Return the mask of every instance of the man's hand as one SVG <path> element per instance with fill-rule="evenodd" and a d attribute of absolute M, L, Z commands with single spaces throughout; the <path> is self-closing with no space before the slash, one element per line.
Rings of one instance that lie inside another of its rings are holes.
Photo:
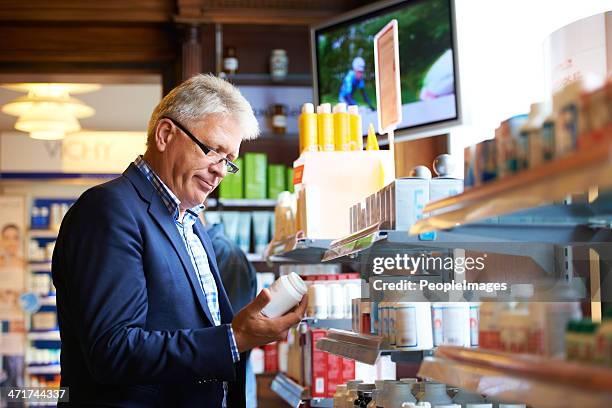
<path fill-rule="evenodd" d="M 283 316 L 273 319 L 265 316 L 260 312 L 271 300 L 269 289 L 263 289 L 255 299 L 241 310 L 234 318 L 231 324 L 239 352 L 249 350 L 255 347 L 267 344 L 271 342 L 284 340 L 287 336 L 289 328 L 299 323 L 303 316 L 307 305 L 307 296 L 305 295 L 297 306 Z"/>

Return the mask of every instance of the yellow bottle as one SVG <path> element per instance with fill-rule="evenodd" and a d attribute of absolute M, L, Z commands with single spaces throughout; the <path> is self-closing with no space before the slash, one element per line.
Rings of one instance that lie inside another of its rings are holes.
<path fill-rule="evenodd" d="M 333 112 L 334 132 L 334 142 L 336 151 L 349 151 L 349 116 L 347 112 L 347 107 L 346 103 L 339 103 L 334 106 Z"/>
<path fill-rule="evenodd" d="M 333 116 L 331 112 L 331 106 L 329 103 L 325 103 L 317 107 L 318 133 L 319 146 L 322 151 L 334 151 L 334 127 Z"/>
<path fill-rule="evenodd" d="M 349 119 L 349 144 L 350 150 L 356 150 L 358 151 L 363 150 L 362 119 L 360 116 L 358 106 L 356 105 L 351 105 L 348 107 Z"/>
<path fill-rule="evenodd" d="M 300 150 L 300 154 L 304 151 L 319 151 L 317 114 L 314 111 L 314 107 L 312 103 L 305 103 L 302 107 L 302 112 L 299 118 L 299 128 Z"/>
<path fill-rule="evenodd" d="M 373 124 L 370 123 L 369 125 L 367 138 L 366 145 L 366 150 L 379 150 L 379 146 L 377 140 L 376 135 Z"/>

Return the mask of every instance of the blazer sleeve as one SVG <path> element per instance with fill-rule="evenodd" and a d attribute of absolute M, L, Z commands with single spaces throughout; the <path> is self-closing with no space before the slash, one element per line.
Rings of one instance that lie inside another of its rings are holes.
<path fill-rule="evenodd" d="M 230 348 L 227 325 L 208 328 L 167 331 L 144 330 L 147 313 L 147 288 L 145 272 L 143 268 L 143 239 L 129 202 L 116 191 L 99 187 L 87 191 L 68 213 L 61 227 L 53 257 L 53 274 L 63 289 L 58 288 L 58 298 L 62 293 L 64 298 L 57 304 L 76 336 L 89 370 L 98 382 L 112 384 L 145 384 L 169 382 L 195 382 L 207 380 L 234 381 L 236 376 Z"/>

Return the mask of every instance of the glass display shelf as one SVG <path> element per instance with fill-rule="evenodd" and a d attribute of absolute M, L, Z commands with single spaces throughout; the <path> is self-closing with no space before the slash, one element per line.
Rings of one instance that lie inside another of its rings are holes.
<path fill-rule="evenodd" d="M 541 408 L 576 407 L 612 407 L 612 369 L 532 355 L 506 353 L 502 352 L 447 346 L 441 346 L 436 351 L 434 356 L 424 358 L 417 376 L 431 379 L 474 392 L 486 395 L 490 398 L 523 403 Z"/>
<path fill-rule="evenodd" d="M 436 212 L 436 214 L 419 220 L 410 229 L 410 234 L 416 234 L 450 228 L 472 222 L 512 213 L 526 209 L 532 209 L 555 202 L 562 202 L 569 195 L 577 192 L 586 193 L 590 191 L 590 195 L 594 192 L 593 187 L 597 187 L 601 191 L 609 190 L 612 186 L 612 134 L 608 134 L 607 140 L 593 147 L 579 150 L 544 164 L 483 185 L 471 188 L 460 194 L 430 203 L 424 209 L 424 213 Z"/>

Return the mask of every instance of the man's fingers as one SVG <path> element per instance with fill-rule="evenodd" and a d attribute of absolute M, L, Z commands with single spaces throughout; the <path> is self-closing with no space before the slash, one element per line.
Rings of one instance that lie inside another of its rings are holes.
<path fill-rule="evenodd" d="M 271 296 L 269 290 L 265 287 L 253 301 L 250 305 L 250 308 L 252 312 L 257 313 L 261 311 L 270 301 L 271 300 Z"/>

